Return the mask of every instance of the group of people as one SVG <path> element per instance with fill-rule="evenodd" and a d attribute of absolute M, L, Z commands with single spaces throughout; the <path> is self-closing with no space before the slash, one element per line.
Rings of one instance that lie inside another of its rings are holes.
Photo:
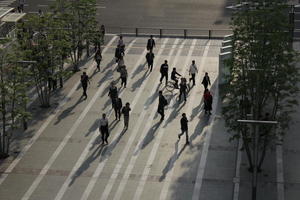
<path fill-rule="evenodd" d="M 112 104 L 112 108 L 115 113 L 115 120 L 120 120 L 123 113 L 124 119 L 124 130 L 127 130 L 129 125 L 129 117 L 131 109 L 129 101 L 123 107 L 122 100 L 118 94 L 118 89 L 116 85 L 115 81 L 112 81 L 109 87 L 108 97 L 110 97 Z M 121 35 L 116 48 L 115 55 L 117 66 L 117 70 L 120 74 L 121 84 L 121 88 L 123 85 L 126 89 L 127 79 L 128 73 L 124 62 L 125 50 L 125 44 Z M 171 73 L 171 80 L 174 81 L 174 88 L 179 89 L 180 93 L 178 99 L 179 101 L 183 95 L 184 100 L 187 101 L 187 93 L 189 89 L 189 85 L 187 82 L 186 78 L 182 77 L 176 70 L 174 67 Z M 207 72 L 203 78 L 202 83 L 204 87 L 204 94 L 203 94 L 205 114 L 211 114 L 213 97 L 208 89 L 208 85 L 211 85 L 210 79 Z M 154 56 L 153 49 L 155 46 L 155 42 L 151 34 L 146 47 L 148 51 L 146 55 L 146 60 L 148 64 L 148 70 L 151 72 L 153 68 Z M 109 135 L 108 120 L 106 114 L 103 114 L 100 120 L 99 131 L 101 132 L 103 144 L 107 144 L 109 142 L 107 140 Z M 164 111 L 165 107 L 168 105 L 168 101 L 164 96 L 162 91 L 159 91 L 158 103 L 158 107 L 157 111 L 161 116 L 160 121 L 163 121 L 165 116 Z M 186 144 L 189 144 L 188 137 L 188 121 L 185 113 L 183 113 L 180 121 L 181 127 L 181 132 L 178 136 L 179 139 L 185 132 L 186 136 Z M 168 62 L 166 59 L 162 65 L 161 64 L 160 71 L 161 75 L 160 80 L 160 85 L 164 78 L 167 86 L 168 82 L 169 70 Z M 192 86 L 195 86 L 195 78 L 198 71 L 195 61 L 193 60 L 189 68 L 189 72 L 190 76 L 189 83 L 192 83 Z M 89 78 L 85 71 L 81 76 L 81 82 L 83 90 L 83 96 L 87 99 L 87 87 L 89 83 Z M 100 64 L 102 59 L 101 50 L 100 46 L 95 53 L 96 68 L 100 71 Z M 180 83 L 178 86 L 179 78 L 180 77 Z"/>

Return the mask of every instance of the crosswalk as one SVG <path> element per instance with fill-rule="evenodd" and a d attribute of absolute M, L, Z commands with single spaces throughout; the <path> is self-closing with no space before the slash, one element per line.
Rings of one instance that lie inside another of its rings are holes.
<path fill-rule="evenodd" d="M 143 200 L 152 199 L 199 199 L 209 143 L 209 131 L 214 118 L 214 114 L 210 117 L 204 116 L 200 108 L 203 94 L 203 87 L 200 80 L 205 72 L 209 73 L 213 85 L 211 89 L 213 95 L 217 98 L 218 56 L 221 41 L 200 39 L 164 38 L 156 39 L 154 70 L 150 73 L 147 69 L 145 61 L 147 38 L 125 37 L 126 47 L 125 63 L 129 72 L 127 88 L 119 88 L 119 95 L 124 103 L 129 102 L 132 110 L 130 116 L 129 129 L 125 132 L 123 128 L 123 122 L 114 121 L 115 116 L 111 108 L 110 101 L 107 95 L 110 82 L 118 79 L 119 74 L 116 70 L 114 59 L 114 48 L 117 42 L 117 36 L 111 37 L 103 51 L 103 59 L 100 73 L 94 72 L 95 64 L 92 59 L 88 61 L 85 67 L 88 75 L 92 78 L 88 91 L 88 99 L 84 101 L 80 100 L 81 91 L 77 91 L 79 83 L 75 78 L 70 80 L 70 89 L 66 99 L 42 122 L 36 124 L 29 130 L 35 134 L 19 155 L 10 165 L 0 177 L 0 199 L 14 199 L 31 200 L 46 199 L 62 200 L 75 199 L 86 200 L 99 199 L 103 200 L 108 199 L 120 200 L 126 199 Z M 198 69 L 196 85 L 189 91 L 187 102 L 177 101 L 178 94 L 176 90 L 172 93 L 164 90 L 164 84 L 159 84 L 159 68 L 164 60 L 168 60 L 170 71 L 174 66 L 182 76 L 188 78 L 188 69 L 191 61 L 195 59 Z M 97 126 L 99 117 L 104 112 L 109 115 L 110 129 L 109 145 L 102 147 Z M 177 135 L 180 130 L 179 120 L 183 112 L 187 113 L 189 120 L 190 145 L 186 146 L 184 140 L 178 140 Z M 158 93 L 159 89 L 163 91 L 169 103 L 166 110 L 166 119 L 161 123 L 157 115 Z M 198 127 L 201 119 L 207 120 L 202 127 Z M 17 187 L 17 192 L 10 188 L 12 183 Z"/>

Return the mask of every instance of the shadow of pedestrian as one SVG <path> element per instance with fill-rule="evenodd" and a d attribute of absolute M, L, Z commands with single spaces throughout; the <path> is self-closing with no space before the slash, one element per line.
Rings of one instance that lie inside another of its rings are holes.
<path fill-rule="evenodd" d="M 65 109 L 57 118 L 56 122 L 54 124 L 56 125 L 60 123 L 60 121 L 69 116 L 75 113 L 73 112 L 72 112 L 75 107 L 83 101 L 84 101 L 84 100 L 83 96 L 81 96 L 74 105 L 71 106 Z"/>
<path fill-rule="evenodd" d="M 143 75 L 142 77 L 132 84 L 132 88 L 131 86 L 133 92 L 142 85 L 143 81 L 149 76 L 149 74 L 147 70 Z"/>
<path fill-rule="evenodd" d="M 165 123 L 164 127 L 165 127 L 175 119 L 177 119 L 175 118 L 179 115 L 178 114 L 182 108 L 186 105 L 186 104 L 185 100 L 183 104 L 179 104 L 181 103 L 178 101 L 173 105 L 172 109 L 173 108 L 172 112 L 169 115 Z"/>
<path fill-rule="evenodd" d="M 104 145 L 98 145 L 98 146 L 92 153 L 81 165 L 72 176 L 71 178 L 71 182 L 69 184 L 69 188 L 74 183 L 77 178 L 89 168 L 91 163 L 99 156 L 100 156 L 104 148 Z M 95 141 L 99 139 L 99 137 L 97 137 Z"/>
<path fill-rule="evenodd" d="M 133 73 L 131 77 L 132 79 L 138 74 L 142 71 L 143 71 L 147 62 L 143 63 L 145 64 L 140 64 L 138 67 Z"/>
<path fill-rule="evenodd" d="M 106 68 L 103 68 L 101 72 L 103 73 L 104 72 L 115 64 L 116 64 L 116 62 L 115 58 L 111 58 L 113 59 L 104 67 Z M 100 69 L 101 69 L 101 68 L 100 67 Z"/>
<path fill-rule="evenodd" d="M 145 103 L 144 105 L 145 109 L 149 109 L 148 108 L 155 100 L 158 96 L 158 92 L 160 88 L 160 85 L 157 85 L 155 92 L 149 97 L 148 98 Z"/>
<path fill-rule="evenodd" d="M 85 137 L 87 137 L 92 133 L 96 131 L 99 126 L 99 120 L 95 120 L 93 124 L 89 129 L 87 133 L 86 132 Z"/>
<path fill-rule="evenodd" d="M 147 145 L 151 143 L 154 138 L 154 136 L 155 134 L 162 122 L 160 121 L 158 122 L 151 127 L 148 131 L 145 137 L 140 144 L 140 148 L 139 148 L 140 150 L 144 149 Z"/>
<path fill-rule="evenodd" d="M 177 140 L 175 144 L 175 150 L 173 155 L 171 156 L 162 172 L 162 174 L 159 179 L 159 182 L 161 182 L 165 179 L 168 172 L 173 168 L 176 161 L 180 156 L 184 150 L 186 148 L 187 144 L 184 145 L 178 153 L 178 148 L 179 140 Z"/>

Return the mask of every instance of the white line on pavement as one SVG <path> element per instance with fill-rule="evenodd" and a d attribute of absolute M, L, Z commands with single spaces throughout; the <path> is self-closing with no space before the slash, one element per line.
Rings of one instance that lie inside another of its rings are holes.
<path fill-rule="evenodd" d="M 103 193 L 100 199 L 102 200 L 107 199 L 115 182 L 120 171 L 125 161 L 131 147 L 133 143 L 135 138 L 137 135 L 141 125 L 143 124 L 141 123 L 149 120 L 145 119 L 144 118 L 147 112 L 145 109 L 143 109 L 138 119 L 127 143 L 125 146 L 125 149 L 123 150 L 121 155 L 114 169 L 112 174 L 109 179 L 108 183 L 107 183 Z M 138 89 L 142 92 L 138 95 L 138 99 L 141 94 L 142 94 L 143 90 L 146 85 L 146 83 L 143 85 L 144 86 Z M 163 51 L 162 47 L 159 51 L 156 59 L 160 57 Z M 156 88 L 155 85 L 150 93 L 150 94 L 155 93 Z M 167 42 L 166 40 L 165 43 Z"/>
<path fill-rule="evenodd" d="M 91 180 L 82 197 L 81 200 L 86 200 L 94 187 L 95 183 L 102 171 L 108 159 L 106 159 L 106 160 L 99 164 L 96 170 L 95 171 L 95 176 L 93 176 L 94 180 Z M 108 197 L 110 190 L 113 185 L 113 183 L 116 178 L 117 173 L 113 173 L 103 193 L 102 194 L 101 199 L 105 199 Z M 144 81 L 142 86 L 139 89 L 138 95 L 137 93 L 133 101 L 133 106 L 135 106 L 143 91 L 143 89 L 146 85 L 147 81 L 151 80 L 149 78 Z M 128 143 L 131 139 L 132 141 L 134 140 L 137 133 L 138 128 L 135 127 L 133 133 L 131 133 Z M 140 124 L 145 115 L 145 112 L 144 114 L 140 114 L 139 121 L 137 124 Z M 126 149 L 131 147 L 127 145 L 123 151 L 121 158 L 123 154 L 124 156 L 124 152 L 129 150 Z M 139 61 L 136 66 L 138 66 L 141 62 L 144 57 L 144 53 L 143 55 Z M 115 172 L 116 168 L 121 168 L 121 164 L 120 166 L 118 162 L 114 170 Z M 162 51 L 164 50 L 160 49 L 158 53 L 158 58 Z M 167 43 L 168 39 L 164 39 L 164 44 Z M 119 132 L 121 131 L 121 127 L 118 131 Z M 108 150 L 111 151 L 111 149 Z"/>
<path fill-rule="evenodd" d="M 155 141 L 148 157 L 148 159 L 143 171 L 136 190 L 133 200 L 140 200 L 141 198 L 142 193 L 144 189 L 145 183 L 146 185 L 147 178 L 150 172 L 152 166 L 161 141 L 161 139 L 166 129 L 167 121 L 168 120 L 165 120 L 162 126 L 157 134 L 155 138 Z M 166 113 L 165 115 L 169 115 L 172 107 L 175 105 L 176 101 L 176 97 L 173 97 L 169 103 L 169 108 Z M 180 54 L 177 54 L 174 60 L 173 67 L 178 60 Z M 182 69 L 181 67 L 181 71 L 185 69 L 185 67 L 183 67 Z M 186 69 L 182 74 L 187 72 Z"/>
<path fill-rule="evenodd" d="M 213 122 L 215 118 L 216 109 L 219 96 L 218 98 L 218 94 L 219 93 L 218 86 L 218 78 L 216 81 L 216 86 L 213 104 L 213 106 L 212 111 L 213 109 L 212 115 L 208 123 L 209 124 L 210 124 L 207 128 L 205 137 L 204 142 L 203 148 L 202 149 L 200 161 L 198 167 L 197 174 L 194 187 L 193 193 L 192 200 L 198 200 L 200 196 L 200 192 L 202 184 L 205 168 L 207 159 L 208 151 L 210 143 L 212 132 Z"/>
<path fill-rule="evenodd" d="M 172 177 L 174 172 L 174 165 L 178 157 L 178 147 L 177 145 L 176 152 L 176 156 L 173 156 L 171 162 L 168 169 L 165 170 L 169 172 L 166 176 L 165 179 L 160 195 L 159 199 L 162 200 L 167 198 L 167 196 L 171 182 Z M 188 99 L 187 105 L 185 113 L 187 114 L 187 117 L 191 112 L 193 107 L 192 106 L 194 102 L 198 102 L 200 101 L 195 101 L 196 95 L 196 88 L 193 88 L 192 94 L 191 95 Z M 191 48 L 188 54 L 188 58 L 184 66 L 187 66 L 189 62 L 193 52 L 194 48 Z M 202 72 L 204 68 L 204 64 L 202 62 L 200 66 L 201 67 L 197 70 L 199 71 L 198 76 L 201 77 L 200 74 L 200 72 Z M 196 81 L 196 85 L 199 85 L 200 79 L 201 78 L 197 78 Z M 194 39 L 192 47 L 194 47 L 196 42 Z M 209 45 L 209 43 L 206 44 Z"/>
<path fill-rule="evenodd" d="M 125 186 L 128 181 L 129 177 L 137 159 L 140 151 L 142 150 L 143 146 L 143 140 L 148 132 L 152 123 L 147 123 L 144 128 L 140 137 L 137 141 L 141 141 L 140 144 L 137 144 L 133 152 L 134 152 L 131 158 L 119 185 L 117 190 L 115 194 L 114 200 L 117 199 L 121 199 L 121 196 L 124 190 Z M 153 119 L 157 111 L 156 108 L 152 108 L 152 111 L 148 119 Z M 169 60 L 174 51 L 173 48 L 172 49 L 169 53 L 167 61 L 168 60 Z M 174 47 L 178 42 L 178 38 L 175 42 Z M 145 104 L 144 109 L 144 110 L 149 106 Z M 159 80 L 159 76 L 158 76 L 156 81 L 154 82 L 158 82 Z M 153 93 L 155 90 L 151 92 Z"/>
<path fill-rule="evenodd" d="M 62 110 L 63 106 L 67 103 L 73 94 L 76 90 L 80 83 L 80 81 L 77 81 L 74 86 L 65 98 L 61 101 L 59 105 L 54 111 L 46 120 L 35 134 L 29 141 L 26 145 L 17 156 L 5 171 L 5 172 L 0 175 L 0 185 L 2 184 L 7 177 L 9 173 L 13 172 L 12 171 L 19 162 L 23 157 L 25 154 L 36 141 L 50 123 L 55 117 L 58 113 L 58 112 Z M 108 46 L 112 44 L 117 37 L 118 36 L 114 36 L 110 41 Z M 94 68 L 91 66 L 90 66 L 87 72 L 89 75 L 90 71 Z M 108 48 L 106 48 L 102 51 L 105 52 L 106 52 Z"/>
<path fill-rule="evenodd" d="M 81 113 L 80 115 L 75 122 L 62 141 L 43 168 L 30 187 L 27 191 L 22 198 L 22 200 L 26 200 L 29 199 L 32 194 L 38 186 L 41 181 L 46 174 L 49 169 L 52 165 L 72 136 L 75 132 L 86 115 L 96 101 L 100 94 L 104 89 L 106 85 L 102 84 L 100 88 L 98 88 L 97 92 L 96 92 L 91 100 Z M 133 42 L 135 41 L 134 39 Z"/>
<path fill-rule="evenodd" d="M 88 143 L 83 151 L 79 157 L 79 158 L 69 174 L 67 178 L 60 189 L 55 198 L 55 200 L 59 200 L 63 198 L 63 196 L 68 188 L 68 187 L 72 180 L 73 176 L 75 176 L 76 172 L 80 167 L 84 161 L 89 152 L 89 151 L 93 145 L 93 141 L 98 137 L 98 133 L 97 135 L 98 130 L 96 130 L 95 132 L 94 130 L 93 136 Z M 133 42 L 126 48 L 127 52 L 132 48 Z M 110 113 L 108 115 L 108 120 L 112 112 L 110 110 Z M 116 140 L 118 137 L 117 133 L 115 136 Z M 141 57 L 144 57 L 144 53 L 143 53 Z M 123 93 L 122 93 L 118 96 L 122 96 Z M 132 70 L 134 71 L 135 69 L 138 65 Z"/>

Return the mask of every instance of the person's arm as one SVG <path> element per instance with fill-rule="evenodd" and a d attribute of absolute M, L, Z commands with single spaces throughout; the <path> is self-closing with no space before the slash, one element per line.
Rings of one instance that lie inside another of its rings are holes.
<path fill-rule="evenodd" d="M 180 76 L 182 76 L 177 72 L 175 73 Z"/>
<path fill-rule="evenodd" d="M 210 78 L 211 77 L 208 77 L 208 81 L 209 85 L 211 85 Z"/>
<path fill-rule="evenodd" d="M 153 47 L 155 47 L 155 40 L 153 38 Z"/>

